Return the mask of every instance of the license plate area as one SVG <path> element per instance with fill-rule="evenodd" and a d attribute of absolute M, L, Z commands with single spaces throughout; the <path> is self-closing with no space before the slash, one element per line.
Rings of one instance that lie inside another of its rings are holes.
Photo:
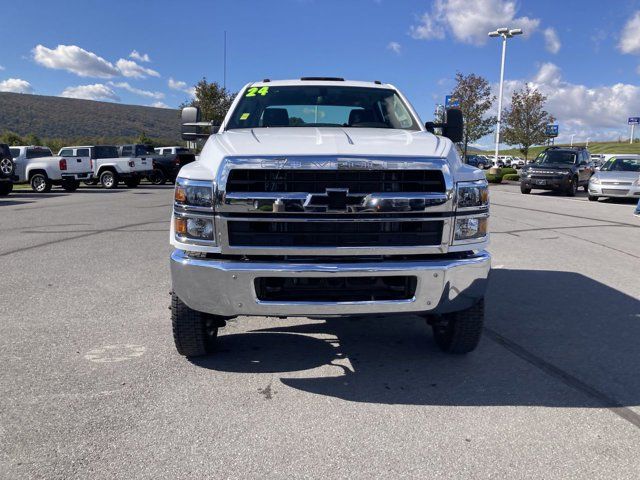
<path fill-rule="evenodd" d="M 547 180 L 539 179 L 534 179 L 533 182 L 534 185 L 547 185 Z"/>
<path fill-rule="evenodd" d="M 357 277 L 260 277 L 255 279 L 255 289 L 257 299 L 262 302 L 321 302 L 325 303 L 387 301 L 395 301 L 410 300 L 414 298 L 417 285 L 417 276 L 359 276 Z"/>

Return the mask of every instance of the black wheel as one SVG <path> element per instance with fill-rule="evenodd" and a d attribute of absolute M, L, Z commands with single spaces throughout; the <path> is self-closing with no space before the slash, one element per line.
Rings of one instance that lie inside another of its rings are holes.
<path fill-rule="evenodd" d="M 567 196 L 573 197 L 576 195 L 578 188 L 578 181 L 577 177 L 572 177 L 568 186 L 567 187 L 565 192 Z"/>
<path fill-rule="evenodd" d="M 149 180 L 152 184 L 157 185 L 162 185 L 166 184 L 167 180 L 167 179 L 162 170 L 158 169 L 154 169 L 152 174 L 149 176 Z"/>
<path fill-rule="evenodd" d="M 128 178 L 125 182 L 126 186 L 129 188 L 136 188 L 138 187 L 140 183 L 140 179 L 138 178 Z"/>
<path fill-rule="evenodd" d="M 173 335 L 176 348 L 179 354 L 189 357 L 201 356 L 210 353 L 214 350 L 219 326 L 224 326 L 224 321 L 215 316 L 197 311 L 190 308 L 180 300 L 176 294 L 172 292 L 171 305 L 171 311 Z"/>
<path fill-rule="evenodd" d="M 79 188 L 80 184 L 80 182 L 76 180 L 63 180 L 61 185 L 64 190 L 68 192 L 73 192 Z"/>
<path fill-rule="evenodd" d="M 442 351 L 454 354 L 465 354 L 475 350 L 479 343 L 482 334 L 484 318 L 484 300 L 481 301 L 469 309 L 444 315 L 437 321 L 433 325 L 433 332 L 436 343 Z"/>
<path fill-rule="evenodd" d="M 13 183 L 11 182 L 0 182 L 0 196 L 6 196 L 10 194 L 12 192 L 13 188 Z"/>
<path fill-rule="evenodd" d="M 520 190 L 522 194 L 530 194 L 531 192 L 531 188 L 526 186 L 523 184 L 520 185 Z"/>
<path fill-rule="evenodd" d="M 596 201 L 596 202 L 598 201 L 598 197 L 597 196 L 589 195 L 588 196 L 588 200 L 591 201 Z"/>
<path fill-rule="evenodd" d="M 2 158 L 0 161 L 0 178 L 7 178 L 11 177 L 14 173 L 15 167 L 14 163 L 11 158 Z"/>
<path fill-rule="evenodd" d="M 116 173 L 110 170 L 106 170 L 101 173 L 100 178 L 100 182 L 104 188 L 113 189 L 117 188 L 118 184 L 118 178 Z"/>
<path fill-rule="evenodd" d="M 34 192 L 39 193 L 45 193 L 50 191 L 52 186 L 51 182 L 45 174 L 41 173 L 36 173 L 31 177 L 30 182 L 31 187 Z"/>

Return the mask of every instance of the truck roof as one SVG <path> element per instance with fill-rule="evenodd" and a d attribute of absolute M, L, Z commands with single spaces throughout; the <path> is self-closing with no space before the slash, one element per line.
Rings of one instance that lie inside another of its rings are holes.
<path fill-rule="evenodd" d="M 380 82 L 381 81 L 364 81 L 348 80 L 332 77 L 304 77 L 300 79 L 278 80 L 273 80 L 267 79 L 250 83 L 246 86 L 288 86 L 311 85 L 325 85 L 355 87 L 378 88 L 396 89 L 393 85 Z"/>

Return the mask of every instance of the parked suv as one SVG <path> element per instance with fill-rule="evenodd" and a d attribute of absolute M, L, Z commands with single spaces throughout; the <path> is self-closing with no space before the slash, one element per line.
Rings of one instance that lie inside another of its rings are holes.
<path fill-rule="evenodd" d="M 469 165 L 474 166 L 480 169 L 484 169 L 488 167 L 491 163 L 489 159 L 482 155 L 466 155 L 466 163 Z"/>
<path fill-rule="evenodd" d="M 13 183 L 16 179 L 15 174 L 15 167 L 9 146 L 6 144 L 0 144 L 0 196 L 7 196 L 13 189 Z"/>
<path fill-rule="evenodd" d="M 523 194 L 529 194 L 532 189 L 554 190 L 574 197 L 580 185 L 587 191 L 590 177 L 594 174 L 593 164 L 591 163 L 589 151 L 584 147 L 549 147 L 539 154 L 535 160 L 522 169 L 520 189 Z"/>

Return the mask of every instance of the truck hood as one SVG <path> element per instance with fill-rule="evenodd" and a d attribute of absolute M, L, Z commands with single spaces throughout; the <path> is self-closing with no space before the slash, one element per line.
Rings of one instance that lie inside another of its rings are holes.
<path fill-rule="evenodd" d="M 271 128 L 237 129 L 229 130 L 211 137 L 228 156 L 248 156 L 263 155 L 268 156 L 291 155 L 331 155 L 399 156 L 418 157 L 443 157 L 447 155 L 450 142 L 424 131 L 413 131 L 373 128 L 307 127 L 279 127 Z"/>

